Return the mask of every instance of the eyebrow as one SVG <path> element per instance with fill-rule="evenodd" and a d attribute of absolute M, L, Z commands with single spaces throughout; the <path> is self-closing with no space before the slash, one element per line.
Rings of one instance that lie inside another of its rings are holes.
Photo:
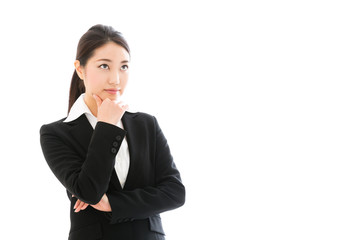
<path fill-rule="evenodd" d="M 101 61 L 112 62 L 112 60 L 108 59 L 99 59 L 95 61 Z M 122 60 L 124 61 L 121 61 L 121 63 L 127 63 L 130 61 L 126 60 Z"/>

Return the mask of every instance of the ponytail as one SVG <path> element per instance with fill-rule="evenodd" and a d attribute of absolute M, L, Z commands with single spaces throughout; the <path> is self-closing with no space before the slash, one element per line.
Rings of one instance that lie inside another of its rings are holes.
<path fill-rule="evenodd" d="M 84 81 L 80 79 L 75 69 L 71 82 L 71 83 L 69 95 L 69 99 L 68 112 L 69 113 L 71 108 L 77 99 L 81 94 L 85 92 L 85 87 L 83 82 Z"/>

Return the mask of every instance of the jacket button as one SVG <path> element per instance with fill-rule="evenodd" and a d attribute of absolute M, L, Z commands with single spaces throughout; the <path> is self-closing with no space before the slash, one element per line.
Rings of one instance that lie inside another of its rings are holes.
<path fill-rule="evenodd" d="M 120 135 L 118 135 L 117 137 L 116 135 L 116 140 L 119 141 L 122 139 Z"/>
<path fill-rule="evenodd" d="M 116 148 L 112 148 L 111 151 L 111 152 L 115 154 L 117 151 L 117 149 Z"/>
<path fill-rule="evenodd" d="M 118 147 L 119 145 L 119 143 L 117 142 L 113 142 L 113 147 Z"/>

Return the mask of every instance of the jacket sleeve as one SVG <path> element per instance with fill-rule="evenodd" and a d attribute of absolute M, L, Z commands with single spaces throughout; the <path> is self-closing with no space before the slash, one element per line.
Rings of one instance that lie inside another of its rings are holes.
<path fill-rule="evenodd" d="M 144 188 L 140 188 L 129 191 L 112 191 L 107 193 L 112 210 L 111 219 L 111 224 L 138 219 L 143 219 L 153 215 L 179 207 L 183 205 L 185 201 L 185 188 L 181 181 L 180 173 L 177 169 L 170 151 L 167 141 L 160 128 L 155 118 L 154 118 L 156 133 L 155 168 L 156 174 L 155 186 L 149 186 Z"/>
<path fill-rule="evenodd" d="M 88 148 L 86 157 L 81 157 L 75 149 L 66 132 L 62 131 L 58 126 L 51 124 L 42 126 L 40 130 L 40 141 L 44 156 L 50 168 L 58 179 L 65 187 L 68 191 L 75 195 L 78 199 L 90 204 L 95 204 L 99 202 L 106 191 L 107 191 L 110 178 L 114 165 L 115 157 L 124 138 L 126 131 L 116 126 L 103 122 L 98 122 L 93 132 Z"/>

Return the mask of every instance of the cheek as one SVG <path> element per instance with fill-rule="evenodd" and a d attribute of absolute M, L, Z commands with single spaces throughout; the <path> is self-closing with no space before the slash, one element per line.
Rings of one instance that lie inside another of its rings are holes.
<path fill-rule="evenodd" d="M 126 74 L 122 79 L 121 83 L 121 87 L 124 88 L 125 88 L 128 82 L 128 74 Z"/>
<path fill-rule="evenodd" d="M 99 91 L 103 87 L 104 83 L 104 78 L 103 74 L 101 74 L 97 71 L 92 71 L 90 70 L 86 72 L 86 76 L 85 76 L 87 88 L 92 91 L 95 92 Z"/>

